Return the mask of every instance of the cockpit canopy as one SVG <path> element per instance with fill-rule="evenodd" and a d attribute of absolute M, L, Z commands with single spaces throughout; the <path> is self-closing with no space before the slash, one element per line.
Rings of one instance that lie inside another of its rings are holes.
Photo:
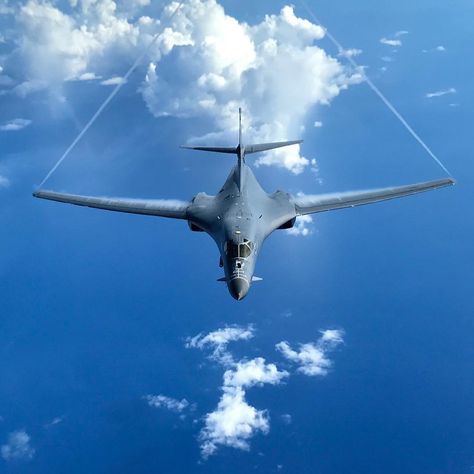
<path fill-rule="evenodd" d="M 255 248 L 255 244 L 247 239 L 244 239 L 244 242 L 238 244 L 232 241 L 225 242 L 224 246 L 224 250 L 226 254 L 231 258 L 247 258 L 251 255 Z"/>

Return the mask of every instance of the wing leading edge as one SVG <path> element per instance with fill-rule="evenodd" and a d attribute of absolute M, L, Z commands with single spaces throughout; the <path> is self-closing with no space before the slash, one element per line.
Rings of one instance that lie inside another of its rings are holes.
<path fill-rule="evenodd" d="M 361 191 L 327 194 L 299 196 L 293 197 L 292 200 L 295 205 L 297 215 L 302 215 L 364 205 L 390 199 L 398 198 L 455 184 L 455 180 L 451 178 L 444 179 L 403 186 Z"/>
<path fill-rule="evenodd" d="M 174 200 L 161 200 L 151 199 L 149 200 L 121 198 L 99 197 L 77 195 L 40 190 L 33 193 L 34 197 L 60 202 L 112 211 L 166 217 L 180 219 L 186 219 L 186 210 L 191 203 L 189 202 Z"/>

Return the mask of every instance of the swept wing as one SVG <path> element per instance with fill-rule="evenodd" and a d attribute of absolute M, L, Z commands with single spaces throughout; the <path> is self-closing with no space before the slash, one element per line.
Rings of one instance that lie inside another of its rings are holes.
<path fill-rule="evenodd" d="M 69 194 L 43 190 L 33 192 L 33 197 L 77 205 L 113 211 L 137 214 L 157 216 L 181 219 L 186 219 L 186 210 L 191 203 L 183 201 L 175 200 L 143 199 L 136 199 L 88 196 Z"/>
<path fill-rule="evenodd" d="M 397 198 L 456 184 L 452 178 L 444 179 L 397 187 L 393 187 L 378 189 L 328 194 L 296 196 L 292 197 L 292 201 L 295 205 L 297 215 L 302 215 L 327 211 L 369 204 L 385 200 Z"/>

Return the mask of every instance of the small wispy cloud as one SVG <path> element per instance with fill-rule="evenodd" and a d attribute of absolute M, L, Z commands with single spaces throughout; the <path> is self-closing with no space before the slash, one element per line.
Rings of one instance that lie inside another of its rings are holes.
<path fill-rule="evenodd" d="M 99 84 L 106 86 L 115 86 L 120 84 L 124 84 L 126 81 L 123 77 L 117 76 L 101 81 L 101 83 Z"/>
<path fill-rule="evenodd" d="M 315 121 L 313 125 L 315 129 L 316 128 L 320 128 L 323 127 L 323 122 L 319 121 Z"/>
<path fill-rule="evenodd" d="M 52 427 L 62 423 L 64 421 L 64 417 L 55 417 L 55 418 L 51 420 L 51 421 L 44 425 L 44 427 L 48 429 Z"/>
<path fill-rule="evenodd" d="M 19 118 L 17 118 L 0 125 L 0 131 L 18 131 L 23 129 L 31 125 L 32 121 L 27 119 Z"/>
<path fill-rule="evenodd" d="M 298 216 L 295 223 L 294 227 L 287 230 L 287 234 L 294 236 L 301 236 L 305 237 L 311 235 L 312 232 L 311 225 L 313 222 L 313 218 L 309 215 L 304 215 L 302 216 Z"/>
<path fill-rule="evenodd" d="M 309 376 L 323 376 L 327 374 L 332 364 L 332 363 L 327 357 L 327 353 L 343 343 L 343 331 L 339 330 L 326 330 L 321 332 L 321 337 L 314 343 L 299 344 L 299 350 L 293 350 L 286 340 L 276 344 L 276 348 L 286 359 L 299 365 L 298 371 Z"/>
<path fill-rule="evenodd" d="M 86 72 L 78 76 L 77 80 L 80 81 L 90 81 L 97 80 L 101 79 L 101 76 L 97 76 L 94 72 Z"/>
<path fill-rule="evenodd" d="M 164 408 L 171 411 L 175 412 L 180 413 L 190 406 L 189 402 L 185 399 L 180 400 L 160 394 L 161 395 L 148 395 L 143 398 L 147 401 L 149 406 L 156 408 Z"/>
<path fill-rule="evenodd" d="M 8 188 L 10 185 L 10 181 L 7 177 L 0 175 L 0 188 Z"/>
<path fill-rule="evenodd" d="M 292 422 L 292 416 L 289 414 L 282 414 L 281 417 L 282 421 L 287 425 L 291 424 Z"/>
<path fill-rule="evenodd" d="M 248 340 L 254 337 L 254 328 L 251 324 L 246 327 L 236 326 L 228 326 L 209 333 L 205 335 L 201 333 L 186 340 L 186 348 L 196 348 L 202 350 L 206 348 L 211 348 L 212 350 L 211 358 L 219 362 L 224 365 L 232 364 L 233 362 L 232 355 L 227 352 L 227 345 L 231 342 L 244 340 Z"/>
<path fill-rule="evenodd" d="M 398 39 L 389 39 L 384 37 L 380 39 L 380 43 L 382 43 L 382 44 L 394 47 L 398 47 L 402 46 L 402 41 Z"/>
<path fill-rule="evenodd" d="M 355 48 L 349 48 L 351 49 L 346 49 L 342 50 L 339 52 L 339 56 L 344 57 L 350 58 L 358 56 L 363 53 L 363 50 Z"/>
<path fill-rule="evenodd" d="M 439 45 L 434 48 L 428 49 L 423 49 L 422 51 L 423 53 L 438 52 L 445 52 L 447 51 L 446 47 L 442 45 Z"/>
<path fill-rule="evenodd" d="M 404 30 L 399 30 L 401 31 L 397 31 L 394 35 L 395 37 L 399 37 L 404 36 L 410 33 L 408 32 L 410 31 Z"/>
<path fill-rule="evenodd" d="M 426 94 L 426 98 L 436 98 L 441 97 L 446 95 L 455 94 L 457 93 L 457 90 L 454 88 L 448 88 L 450 89 L 446 89 L 433 92 L 430 92 Z"/>
<path fill-rule="evenodd" d="M 35 449 L 31 445 L 31 438 L 23 429 L 18 431 L 15 431 L 9 434 L 6 444 L 1 446 L 0 450 L 2 458 L 6 461 L 25 461 L 30 460 L 34 457 Z"/>
<path fill-rule="evenodd" d="M 382 59 L 381 60 L 387 63 L 393 62 L 393 58 L 389 56 L 384 56 L 380 58 Z"/>

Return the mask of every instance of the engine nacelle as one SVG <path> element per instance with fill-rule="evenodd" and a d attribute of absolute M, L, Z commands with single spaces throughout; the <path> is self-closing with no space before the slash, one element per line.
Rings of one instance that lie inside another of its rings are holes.
<path fill-rule="evenodd" d="M 281 225 L 278 229 L 290 229 L 294 227 L 296 221 L 296 217 L 294 217 L 294 218 L 288 221 Z"/>
<path fill-rule="evenodd" d="M 204 232 L 204 230 L 196 224 L 190 221 L 188 221 L 188 225 L 191 231 L 196 232 Z"/>

